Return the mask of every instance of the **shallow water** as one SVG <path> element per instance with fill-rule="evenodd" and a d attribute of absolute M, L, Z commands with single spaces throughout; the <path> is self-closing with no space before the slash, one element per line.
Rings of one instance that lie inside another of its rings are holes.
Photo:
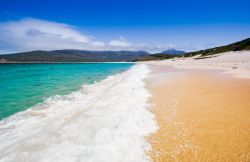
<path fill-rule="evenodd" d="M 68 94 L 73 91 L 77 90 L 84 84 L 90 84 L 96 81 L 106 78 L 107 76 L 115 74 L 126 70 L 132 66 L 132 64 L 126 63 L 121 64 L 113 63 L 84 63 L 82 64 L 0 64 L 0 119 L 7 117 L 13 114 L 24 110 L 44 101 L 47 98 L 56 95 L 63 95 Z"/>
<path fill-rule="evenodd" d="M 98 82 L 91 84 L 85 84 L 75 91 L 66 95 L 57 95 L 47 98 L 46 100 L 30 109 L 22 111 L 0 121 L 0 162 L 13 162 L 17 161 L 30 162 L 59 162 L 63 161 L 70 162 L 118 162 L 126 162 L 131 161 L 146 162 L 150 160 L 147 154 L 150 148 L 150 144 L 144 138 L 156 130 L 156 123 L 154 119 L 154 115 L 148 110 L 148 99 L 151 95 L 145 87 L 144 79 L 146 78 L 149 71 L 146 65 L 135 65 L 128 70 L 108 77 Z M 129 65 L 121 65 L 120 69 L 124 70 Z"/>

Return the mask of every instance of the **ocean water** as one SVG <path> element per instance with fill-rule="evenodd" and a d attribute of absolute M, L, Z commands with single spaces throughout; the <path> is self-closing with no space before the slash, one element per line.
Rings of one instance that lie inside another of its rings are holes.
<path fill-rule="evenodd" d="M 103 79 L 109 75 L 115 74 L 120 72 L 126 70 L 132 66 L 132 64 L 100 63 L 90 63 L 88 64 L 0 64 L 0 119 L 7 117 L 17 112 L 22 111 L 44 101 L 47 98 L 56 95 L 64 95 L 76 90 L 80 88 L 84 84 L 90 84 L 96 81 Z"/>
<path fill-rule="evenodd" d="M 145 162 L 150 160 L 146 153 L 151 147 L 144 138 L 157 129 L 157 127 L 154 116 L 148 109 L 150 106 L 148 102 L 150 94 L 145 87 L 144 79 L 148 76 L 149 70 L 146 65 L 119 64 L 28 64 L 26 65 L 1 65 L 0 97 L 1 101 L 0 105 L 1 109 L 2 119 L 0 122 L 0 162 L 13 162 L 17 161 L 30 162 L 60 162 L 64 161 L 69 162 L 129 162 Z"/>

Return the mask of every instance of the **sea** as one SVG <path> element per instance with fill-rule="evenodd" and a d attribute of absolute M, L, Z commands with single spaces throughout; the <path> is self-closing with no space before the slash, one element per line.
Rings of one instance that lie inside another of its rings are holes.
<path fill-rule="evenodd" d="M 145 87 L 145 79 L 150 71 L 146 65 L 127 63 L 58 63 L 56 64 L 0 64 L 0 162 L 13 162 L 17 161 L 28 162 L 97 162 L 138 161 L 142 162 L 151 161 L 146 152 L 150 149 L 150 145 L 144 138 L 157 129 L 154 116 L 149 110 L 150 105 L 148 101 L 150 94 Z"/>

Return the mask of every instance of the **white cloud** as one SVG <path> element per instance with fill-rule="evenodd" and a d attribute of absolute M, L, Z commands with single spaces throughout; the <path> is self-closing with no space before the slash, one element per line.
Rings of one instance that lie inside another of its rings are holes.
<path fill-rule="evenodd" d="M 121 37 L 118 38 L 120 39 L 115 40 L 111 40 L 109 43 L 110 46 L 125 47 L 131 46 L 131 42 L 130 44 L 125 38 Z"/>
<path fill-rule="evenodd" d="M 85 44 L 91 43 L 91 36 L 84 35 L 79 32 L 71 26 L 65 24 L 46 21 L 35 19 L 24 19 L 19 21 L 14 22 L 0 23 L 0 31 L 1 35 L 0 42 L 8 47 L 13 49 L 22 51 L 27 50 L 47 50 L 71 48 L 80 49 L 84 48 Z"/>
<path fill-rule="evenodd" d="M 128 42 L 125 38 L 121 37 L 117 39 L 113 39 L 106 43 L 102 41 L 96 39 L 90 35 L 82 34 L 78 29 L 73 26 L 61 23 L 54 22 L 36 19 L 30 18 L 15 21 L 0 23 L 0 52 L 14 52 L 36 50 L 45 50 L 68 49 L 96 50 L 145 50 L 151 52 L 157 52 L 165 50 L 169 48 L 174 48 L 170 45 L 148 45 Z"/>

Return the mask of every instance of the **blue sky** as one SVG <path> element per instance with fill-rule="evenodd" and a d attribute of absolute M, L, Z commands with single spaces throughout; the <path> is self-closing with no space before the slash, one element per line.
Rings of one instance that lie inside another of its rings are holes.
<path fill-rule="evenodd" d="M 156 52 L 170 48 L 175 48 L 190 51 L 221 45 L 229 43 L 250 37 L 250 0 L 239 0 L 235 1 L 227 0 L 188 0 L 179 1 L 175 0 L 154 0 L 150 1 L 146 0 L 84 0 L 80 1 L 68 0 L 44 0 L 40 1 L 30 0 L 0 0 L 0 36 L 0 52 L 3 53 L 23 51 L 43 49 L 48 50 L 67 48 L 98 50 L 144 50 Z"/>

